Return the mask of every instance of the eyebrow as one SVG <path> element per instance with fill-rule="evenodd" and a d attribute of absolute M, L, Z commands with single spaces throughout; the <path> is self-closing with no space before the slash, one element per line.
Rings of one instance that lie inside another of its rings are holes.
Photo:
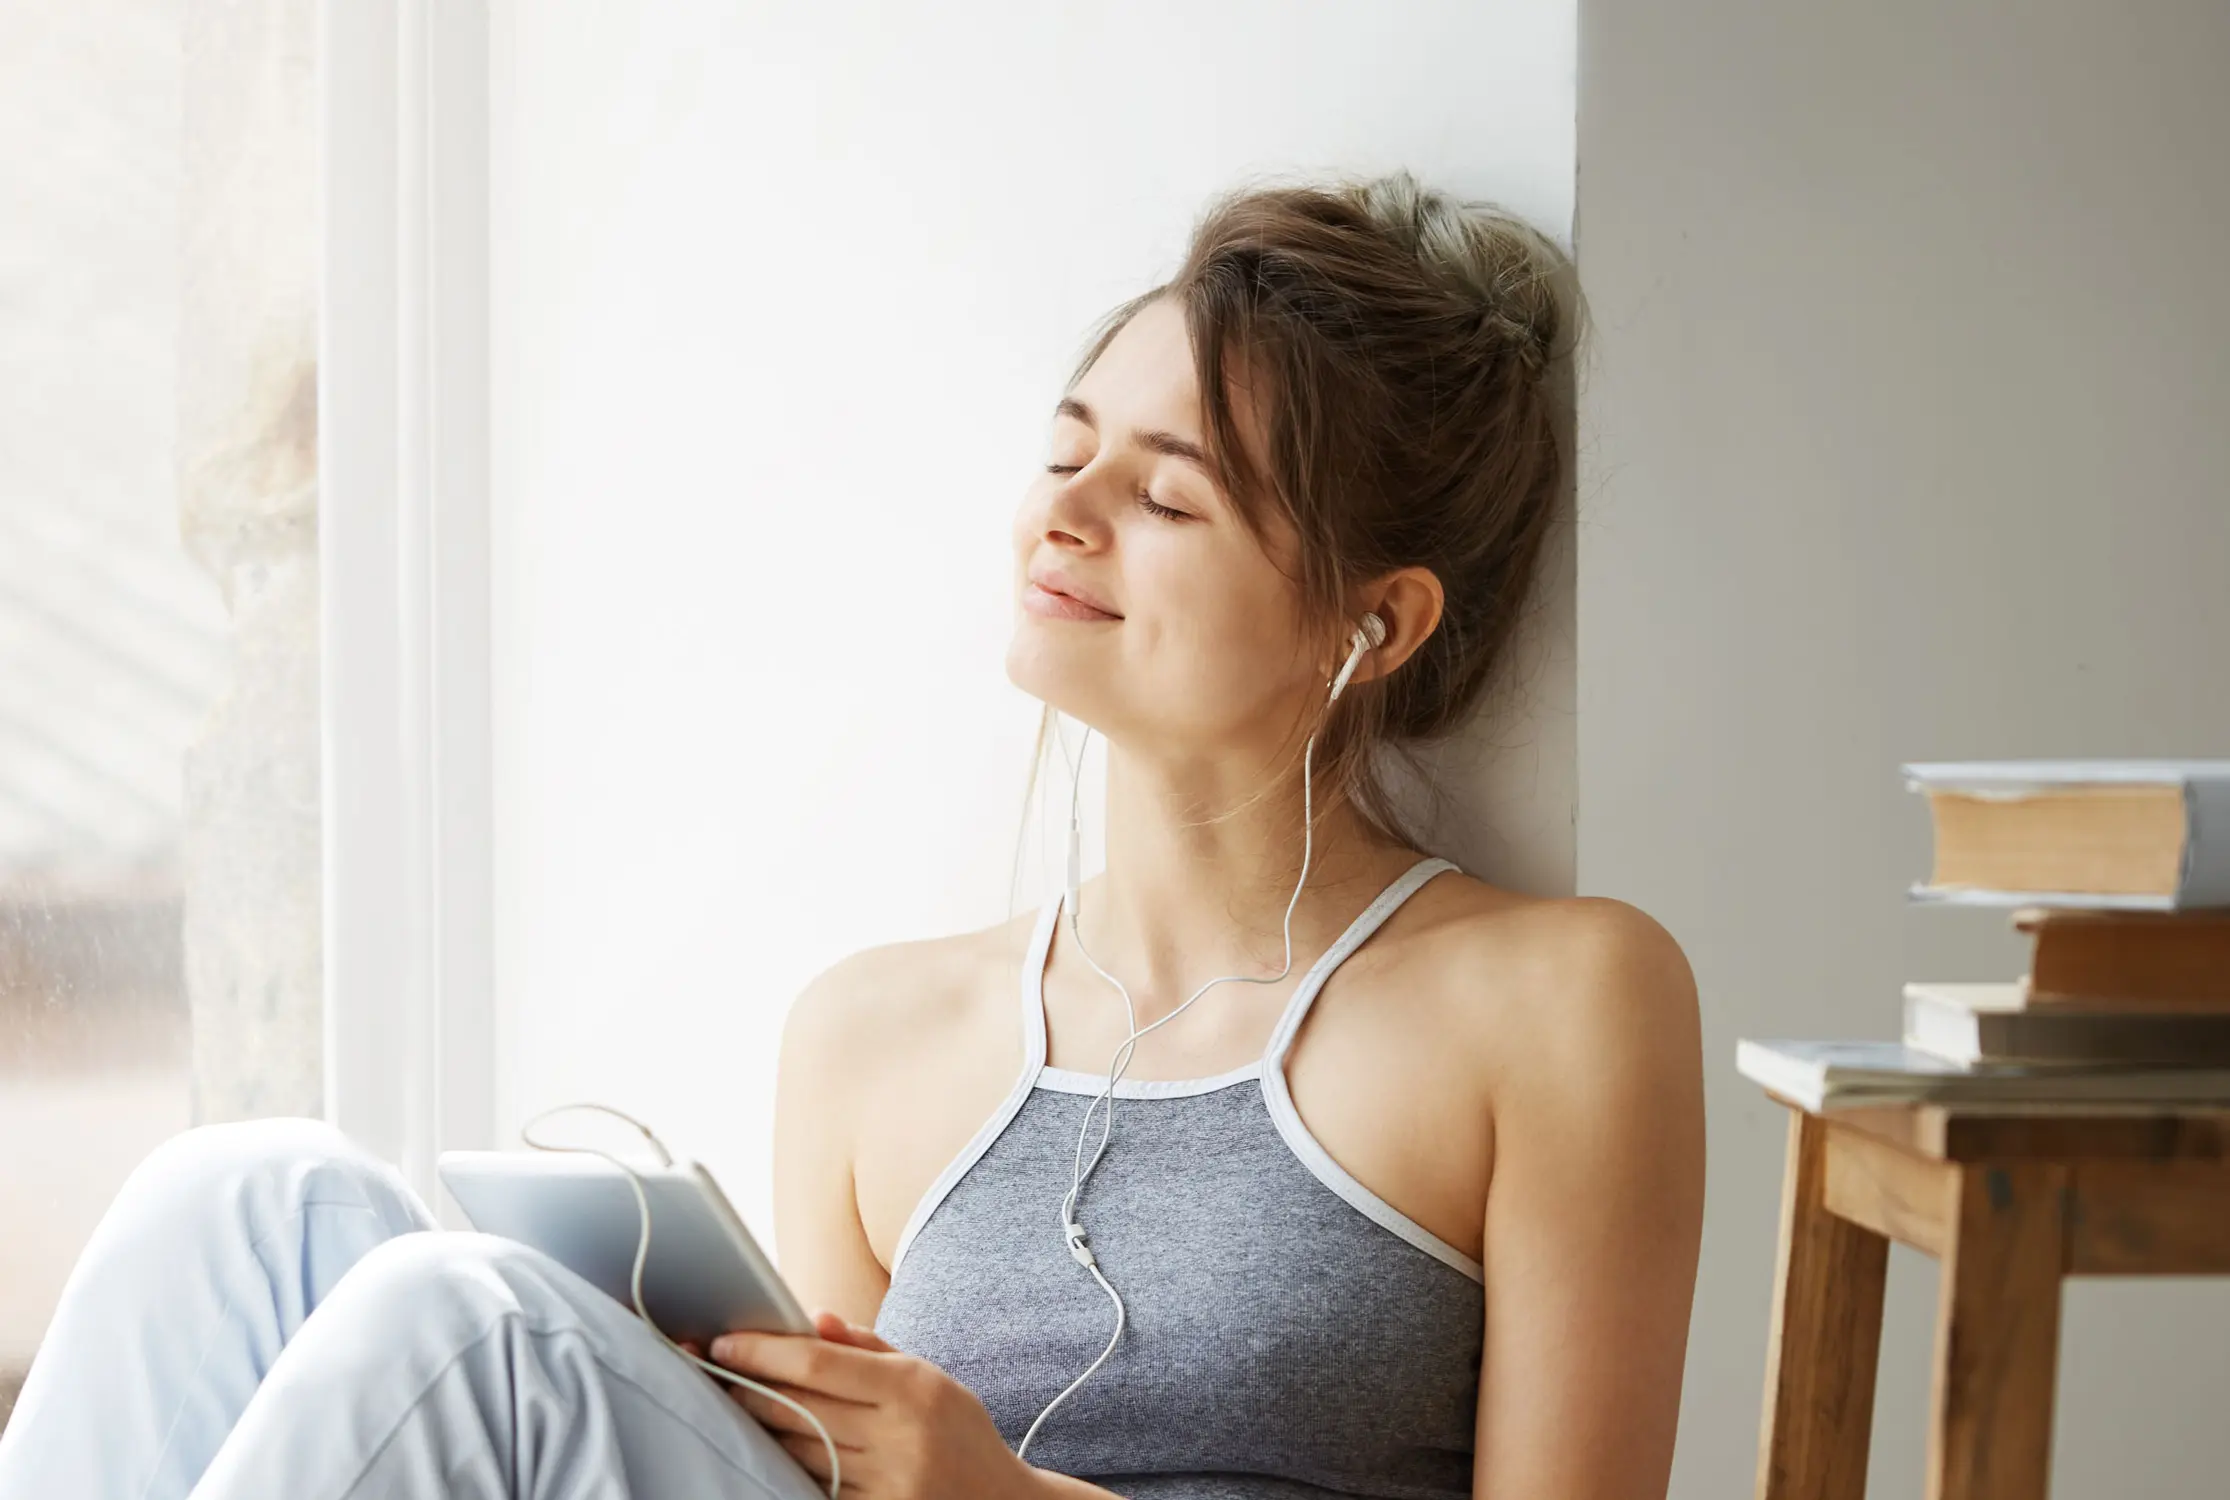
<path fill-rule="evenodd" d="M 1200 446 L 1185 438 L 1162 429 L 1146 428 L 1132 428 L 1130 437 L 1140 446 L 1152 451 L 1190 462 L 1212 480 L 1218 479 L 1216 467 L 1207 452 Z M 1067 415 L 1097 430 L 1098 424 L 1092 409 L 1084 402 L 1072 396 L 1064 396 L 1056 405 L 1056 415 Z"/>

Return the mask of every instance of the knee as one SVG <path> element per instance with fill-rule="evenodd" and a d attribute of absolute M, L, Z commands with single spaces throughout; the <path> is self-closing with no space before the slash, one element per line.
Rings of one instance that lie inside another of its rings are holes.
<path fill-rule="evenodd" d="M 293 1379 L 338 1392 L 427 1391 L 438 1381 L 454 1380 L 462 1401 L 498 1416 L 540 1399 L 534 1392 L 557 1392 L 553 1405 L 595 1421 L 593 1390 L 614 1341 L 607 1320 L 625 1316 L 603 1296 L 540 1252 L 494 1236 L 461 1230 L 402 1235 L 371 1248 L 347 1271 L 287 1347 Z"/>
<path fill-rule="evenodd" d="M 505 1315 L 518 1315 L 537 1328 L 574 1322 L 560 1280 L 567 1274 L 545 1255 L 513 1240 L 469 1231 L 442 1231 L 397 1237 L 371 1249 L 348 1275 L 334 1304 L 347 1303 L 350 1318 L 377 1329 L 414 1329 L 441 1337 L 443 1331 L 476 1335 Z"/>
<path fill-rule="evenodd" d="M 274 1118 L 197 1126 L 167 1139 L 144 1158 L 128 1180 L 125 1191 L 186 1201 L 207 1202 L 227 1195 L 227 1189 L 257 1182 L 281 1181 L 330 1170 L 345 1172 L 359 1170 L 369 1158 L 333 1125 L 311 1118 Z"/>
<path fill-rule="evenodd" d="M 284 1214 L 319 1199 L 369 1204 L 397 1231 L 415 1226 L 416 1214 L 398 1174 L 325 1121 L 307 1118 L 276 1118 L 198 1126 L 170 1138 L 145 1157 L 126 1182 L 121 1198 L 155 1213 L 216 1214 L 227 1216 L 234 1205 L 250 1208 L 258 1215 Z"/>
<path fill-rule="evenodd" d="M 255 1170 L 284 1170 L 353 1159 L 363 1153 L 335 1127 L 315 1118 L 286 1117 L 202 1125 L 180 1132 L 156 1147 L 142 1162 L 140 1172 L 174 1182 L 188 1180 L 202 1183 Z"/>

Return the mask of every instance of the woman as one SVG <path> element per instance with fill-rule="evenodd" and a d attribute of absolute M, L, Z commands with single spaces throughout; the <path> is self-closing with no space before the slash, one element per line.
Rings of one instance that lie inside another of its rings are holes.
<path fill-rule="evenodd" d="M 847 1495 L 917 1497 L 1661 1496 L 1670 1465 L 1703 1196 L 1697 1003 L 1684 957 L 1656 923 L 1617 901 L 1521 897 L 1421 855 L 1378 779 L 1388 753 L 1464 722 L 1507 653 L 1562 482 L 1545 375 L 1560 327 L 1555 249 L 1506 215 L 1449 201 L 1401 174 L 1365 183 L 1233 193 L 1204 216 L 1177 277 L 1114 312 L 1056 409 L 1050 461 L 1016 515 L 1013 681 L 1097 730 L 1107 745 L 1106 873 L 998 928 L 859 954 L 816 980 L 794 1009 L 784 1040 L 775 1135 L 780 1260 L 822 1336 L 727 1335 L 709 1353 L 808 1410 L 836 1445 Z M 0 1454 L 0 1493 L 263 1495 L 811 1495 L 830 1455 L 799 1411 L 747 1390 L 730 1399 L 616 1305 L 533 1253 L 477 1236 L 403 1234 L 430 1221 L 397 1180 L 316 1126 L 290 1123 L 189 1132 L 142 1168 L 86 1252 Z"/>

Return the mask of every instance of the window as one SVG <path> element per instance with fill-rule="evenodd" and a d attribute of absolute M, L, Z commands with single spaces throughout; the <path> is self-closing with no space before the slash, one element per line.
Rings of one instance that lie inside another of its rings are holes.
<path fill-rule="evenodd" d="M 150 1147 L 196 1120 L 320 1109 L 315 470 L 314 5 L 298 0 L 218 7 L 167 0 L 73 0 L 73 4 L 0 8 L 0 279 L 0 407 L 0 1223 L 0 1421 L 71 1266 L 122 1177 Z"/>

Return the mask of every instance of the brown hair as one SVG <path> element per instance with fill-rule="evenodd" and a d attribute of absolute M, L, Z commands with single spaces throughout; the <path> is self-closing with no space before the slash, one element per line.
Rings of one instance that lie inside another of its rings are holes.
<path fill-rule="evenodd" d="M 1565 480 L 1549 373 L 1563 329 L 1586 319 L 1575 285 L 1569 321 L 1557 293 L 1572 267 L 1541 232 L 1495 204 L 1454 199 L 1399 171 L 1378 178 L 1311 185 L 1245 185 L 1214 199 L 1196 225 L 1183 263 L 1172 279 L 1117 306 L 1102 321 L 1068 382 L 1072 389 L 1139 309 L 1167 297 L 1184 310 L 1205 413 L 1205 442 L 1245 523 L 1261 538 L 1273 514 L 1290 524 L 1297 539 L 1297 594 L 1303 624 L 1345 641 L 1350 589 L 1396 568 L 1423 565 L 1440 579 L 1446 599 L 1438 628 L 1394 673 L 1349 687 L 1320 726 L 1316 767 L 1320 809 L 1348 799 L 1382 834 L 1415 845 L 1377 769 L 1375 750 L 1408 751 L 1463 724 L 1502 663 L 1523 617 Z M 1267 449 L 1258 468 L 1242 445 L 1227 383 L 1238 361 L 1264 398 L 1259 415 Z"/>

